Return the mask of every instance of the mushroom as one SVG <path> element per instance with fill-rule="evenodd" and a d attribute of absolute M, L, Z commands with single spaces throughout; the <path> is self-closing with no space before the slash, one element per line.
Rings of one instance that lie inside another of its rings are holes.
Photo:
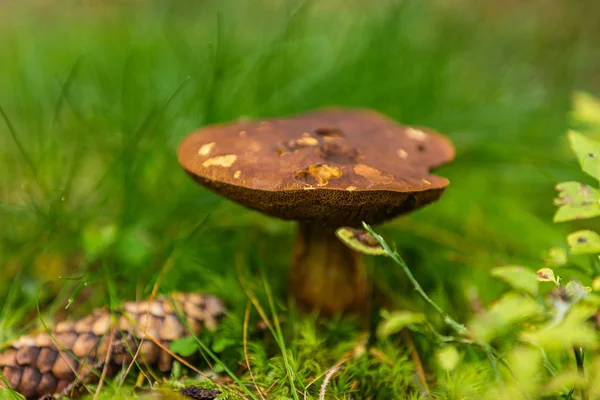
<path fill-rule="evenodd" d="M 341 312 L 360 312 L 367 303 L 368 283 L 360 255 L 341 242 L 334 233 L 341 226 L 360 227 L 362 223 L 377 224 L 421 207 L 440 198 L 449 182 L 445 178 L 429 174 L 429 169 L 449 162 L 455 157 L 454 147 L 448 138 L 429 129 L 402 126 L 380 113 L 366 109 L 327 108 L 291 117 L 211 125 L 202 128 L 183 139 L 178 151 L 179 163 L 195 181 L 213 191 L 240 204 L 268 215 L 298 222 L 298 231 L 292 256 L 291 275 L 291 292 L 300 305 L 329 315 Z"/>

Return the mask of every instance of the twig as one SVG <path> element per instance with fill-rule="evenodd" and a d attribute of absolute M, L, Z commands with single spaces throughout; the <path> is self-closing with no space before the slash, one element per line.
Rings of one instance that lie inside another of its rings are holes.
<path fill-rule="evenodd" d="M 104 361 L 100 361 L 93 365 L 91 369 L 84 374 L 76 377 L 76 379 L 71 382 L 58 394 L 56 398 L 61 399 L 65 397 L 71 398 L 73 393 L 75 389 L 82 385 L 87 378 L 94 373 L 91 371 L 97 370 L 104 367 Z M 41 397 L 40 396 L 40 400 L 46 400 L 53 399 L 55 396 L 48 394 Z"/>
<path fill-rule="evenodd" d="M 402 329 L 401 333 L 404 339 L 407 343 L 410 349 L 412 359 L 415 364 L 418 376 L 422 383 L 427 394 L 430 395 L 430 390 L 425 376 L 424 369 L 422 364 L 418 353 L 415 346 L 410 334 L 406 329 Z"/>
<path fill-rule="evenodd" d="M 359 340 L 355 347 L 347 352 L 345 354 L 339 361 L 328 370 L 320 374 L 306 385 L 303 396 L 303 399 L 306 400 L 308 395 L 308 389 L 318 380 L 325 375 L 329 373 L 333 369 L 340 369 L 344 363 L 354 358 L 357 358 L 364 353 L 364 348 L 369 336 L 367 333 L 364 333 L 359 336 Z"/>
<path fill-rule="evenodd" d="M 113 350 L 114 330 L 115 330 L 113 326 L 110 333 L 108 349 L 104 361 L 103 359 L 104 364 L 102 368 L 102 372 L 100 378 L 96 391 L 94 395 L 94 400 L 98 398 L 100 392 L 103 385 L 104 379 L 106 378 L 107 368 L 111 358 Z"/>
<path fill-rule="evenodd" d="M 341 365 L 339 364 L 335 366 L 331 368 L 330 368 L 325 377 L 320 388 L 319 395 L 319 400 L 325 400 L 327 386 L 335 373 L 336 373 L 341 369 Z"/>
<path fill-rule="evenodd" d="M 345 357 L 340 361 L 338 362 L 329 369 L 326 371 L 320 374 L 315 378 L 308 383 L 303 394 L 303 399 L 306 400 L 308 395 L 308 389 L 318 380 L 322 377 L 327 375 L 330 371 L 337 368 L 339 371 L 339 369 L 344 363 L 350 359 L 350 357 Z"/>
<path fill-rule="evenodd" d="M 122 376 L 119 383 L 118 387 L 121 388 L 125 380 L 129 374 L 133 366 L 137 364 L 137 359 L 140 353 L 142 348 L 142 344 L 146 336 L 145 330 L 142 337 L 137 345 L 136 351 L 132 356 L 132 360 L 127 367 L 126 371 Z M 127 351 L 131 352 L 128 342 L 125 342 L 125 346 L 127 347 Z M 146 376 L 146 377 L 151 384 L 150 379 Z M 141 367 L 139 371 L 143 373 Z M 145 320 L 148 321 L 148 316 Z"/>
<path fill-rule="evenodd" d="M 71 382 L 59 393 L 57 398 L 69 397 L 73 393 L 75 389 L 84 384 L 85 380 L 95 373 L 97 371 L 101 369 L 103 370 L 102 377 L 104 377 L 104 371 L 105 367 L 109 364 L 113 349 L 118 346 L 122 346 L 123 338 L 113 343 L 113 338 L 111 334 L 110 343 L 112 344 L 108 347 L 107 356 L 104 360 L 100 360 L 93 364 L 91 368 L 83 374 L 75 376 L 77 377 Z M 52 395 L 47 395 L 40 398 L 40 400 L 44 400 L 53 398 Z"/>

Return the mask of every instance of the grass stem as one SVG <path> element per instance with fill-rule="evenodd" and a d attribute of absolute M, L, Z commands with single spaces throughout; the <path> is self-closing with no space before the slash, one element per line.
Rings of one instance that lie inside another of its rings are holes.
<path fill-rule="evenodd" d="M 427 295 L 410 270 L 408 266 L 401 256 L 396 252 L 391 250 L 391 249 L 383 237 L 378 234 L 367 224 L 363 223 L 366 230 L 373 235 L 385 251 L 388 256 L 390 257 L 400 266 L 407 277 L 412 284 L 416 292 L 441 316 L 444 322 L 460 335 L 464 335 L 467 331 L 466 327 L 456 321 L 450 316 L 436 303 Z"/>

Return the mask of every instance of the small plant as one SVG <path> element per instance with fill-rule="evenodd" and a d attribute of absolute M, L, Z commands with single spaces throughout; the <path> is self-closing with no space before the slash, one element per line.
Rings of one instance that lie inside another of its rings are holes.
<path fill-rule="evenodd" d="M 595 230 L 581 229 L 566 236 L 568 251 L 560 247 L 551 248 L 541 261 L 542 267 L 537 270 L 517 265 L 502 266 L 491 269 L 491 275 L 506 282 L 511 288 L 488 307 L 478 312 L 465 324 L 461 324 L 449 315 L 425 293 L 400 255 L 391 249 L 384 239 L 365 224 L 366 233 L 358 234 L 350 228 L 342 228 L 337 235 L 349 246 L 366 254 L 388 256 L 401 268 L 419 295 L 436 311 L 453 335 L 440 334 L 426 315 L 408 310 L 382 311 L 382 320 L 377 330 L 378 338 L 384 338 L 407 329 L 431 339 L 437 347 L 434 366 L 439 386 L 433 396 L 444 399 L 538 399 L 577 399 L 586 400 L 600 398 L 600 356 L 596 351 L 600 345 L 599 325 L 600 287 L 600 236 Z M 554 203 L 559 207 L 554 218 L 555 222 L 576 221 L 600 216 L 600 189 L 573 180 L 557 184 L 558 196 Z M 571 147 L 578 159 L 582 170 L 600 183 L 600 143 L 576 131 L 569 131 L 568 136 Z M 576 105 L 585 109 L 585 122 L 594 121 L 590 108 L 597 107 L 596 128 L 600 128 L 600 102 L 589 97 L 578 95 Z M 579 265 L 577 257 L 589 256 L 589 265 Z M 483 367 L 478 354 L 485 356 L 489 362 L 487 367 Z"/>

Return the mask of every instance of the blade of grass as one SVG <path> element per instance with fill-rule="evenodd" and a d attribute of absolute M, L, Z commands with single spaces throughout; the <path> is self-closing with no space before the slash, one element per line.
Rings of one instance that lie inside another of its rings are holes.
<path fill-rule="evenodd" d="M 36 308 L 37 314 L 41 324 L 44 330 L 50 337 L 52 341 L 56 347 L 59 351 L 58 357 L 64 357 L 64 352 L 73 359 L 77 361 L 78 366 L 79 370 L 77 370 L 71 366 L 71 363 L 67 362 L 68 367 L 72 371 L 75 376 L 75 379 L 78 380 L 80 376 L 81 371 L 85 365 L 84 358 L 76 356 L 73 351 L 62 344 L 58 342 L 52 331 L 44 319 L 41 310 L 39 299 L 39 293 L 38 293 L 35 300 L 36 304 Z M 83 381 L 82 384 L 87 391 L 93 396 L 93 392 Z M 92 374 L 93 373 L 99 376 L 97 372 L 92 370 Z M 73 385 L 73 389 L 76 387 Z"/>
<path fill-rule="evenodd" d="M 1 369 L 0 371 L 0 379 L 10 394 L 14 399 L 21 400 L 23 397 L 14 390 L 9 384 L 2 371 Z"/>
<path fill-rule="evenodd" d="M 221 62 L 222 56 L 222 14 L 217 10 L 216 17 L 216 36 L 214 50 L 212 53 L 212 74 L 211 79 L 209 79 L 204 108 L 204 115 L 205 123 L 209 123 L 216 122 L 215 113 L 215 109 L 214 109 L 216 102 L 215 95 L 218 89 L 223 72 L 223 66 Z"/>
<path fill-rule="evenodd" d="M 156 106 L 152 107 L 139 127 L 129 140 L 124 145 L 120 153 L 106 169 L 105 173 L 103 174 L 93 186 L 96 190 L 111 175 L 114 170 L 131 151 L 131 147 L 137 142 L 142 134 L 146 131 L 152 133 L 156 128 L 160 122 L 164 113 L 173 100 L 191 80 L 190 75 L 182 81 L 163 105 L 158 111 Z"/>
<path fill-rule="evenodd" d="M 193 331 L 187 322 L 187 320 L 179 306 L 176 302 L 172 300 L 171 302 L 173 307 L 181 321 L 186 327 L 196 343 L 199 347 L 201 349 L 209 355 L 233 380 L 237 384 L 238 384 L 243 391 L 254 400 L 259 400 L 240 380 L 237 375 L 232 372 L 220 359 L 203 341 L 199 339 L 197 335 L 193 333 Z"/>
<path fill-rule="evenodd" d="M 6 298 L 3 302 L 1 311 L 0 312 L 0 335 L 5 331 L 5 324 L 7 319 L 7 315 L 9 311 L 11 304 L 16 296 L 17 290 L 20 286 L 21 281 L 21 277 L 23 268 L 20 265 L 15 277 L 11 281 Z"/>
<path fill-rule="evenodd" d="M 47 190 L 40 180 L 38 171 L 37 167 L 21 142 L 18 137 L 18 135 L 13 125 L 5 111 L 1 105 L 0 108 L 0 113 L 7 127 L 12 139 L 17 147 L 22 157 L 30 169 L 36 183 L 42 192 L 46 194 Z"/>
<path fill-rule="evenodd" d="M 238 255 L 238 259 L 236 263 L 236 268 L 238 272 L 238 278 L 243 289 L 254 306 L 257 310 L 263 321 L 275 339 L 280 348 L 286 369 L 286 375 L 290 381 L 291 388 L 290 389 L 294 395 L 298 400 L 298 396 L 295 390 L 294 379 L 294 374 L 290 372 L 291 370 L 287 356 L 287 349 L 281 333 L 279 322 L 279 318 L 272 307 L 271 310 L 274 320 L 272 325 L 265 311 L 260 304 L 255 296 L 249 288 L 245 280 L 239 259 L 239 252 Z M 272 304 L 272 295 L 270 295 L 270 290 L 269 288 L 267 296 L 270 298 Z M 268 286 L 264 280 L 264 273 L 263 276 L 263 283 Z"/>
<path fill-rule="evenodd" d="M 84 57 L 81 54 L 76 60 L 69 72 L 65 81 L 62 85 L 60 94 L 54 110 L 52 124 L 51 122 L 51 127 L 55 125 L 59 118 L 63 105 L 66 100 L 75 78 L 79 70 Z"/>
<path fill-rule="evenodd" d="M 252 370 L 248 354 L 247 344 L 248 328 L 249 319 L 251 307 L 250 309 L 251 304 L 252 303 L 248 302 L 246 308 L 244 316 L 243 335 L 243 346 L 244 356 L 247 368 L 251 379 L 258 393 L 262 400 L 266 400 L 265 399 L 260 388 L 257 384 Z"/>
<path fill-rule="evenodd" d="M 242 95 L 241 93 L 251 74 L 255 71 L 259 71 L 272 62 L 277 55 L 277 52 L 286 46 L 286 40 L 289 35 L 289 31 L 292 24 L 302 13 L 308 6 L 310 0 L 302 0 L 298 6 L 294 10 L 286 9 L 287 17 L 284 27 L 259 54 L 249 60 L 247 58 L 240 61 L 239 65 L 247 64 L 244 69 L 236 75 L 240 77 L 237 82 L 231 89 L 232 95 L 228 96 L 229 99 L 234 99 Z M 260 110 L 265 105 L 256 105 L 256 109 Z"/>
<path fill-rule="evenodd" d="M 299 400 L 299 397 L 294 382 L 297 376 L 294 372 L 288 358 L 288 350 L 282 333 L 278 315 L 277 314 L 271 290 L 265 276 L 264 271 L 261 270 L 261 275 L 273 321 L 276 335 L 275 338 L 281 348 L 283 361 L 286 368 L 287 373 L 290 385 L 290 389 L 294 399 Z M 304 390 L 305 388 L 302 382 L 298 379 Z"/>

